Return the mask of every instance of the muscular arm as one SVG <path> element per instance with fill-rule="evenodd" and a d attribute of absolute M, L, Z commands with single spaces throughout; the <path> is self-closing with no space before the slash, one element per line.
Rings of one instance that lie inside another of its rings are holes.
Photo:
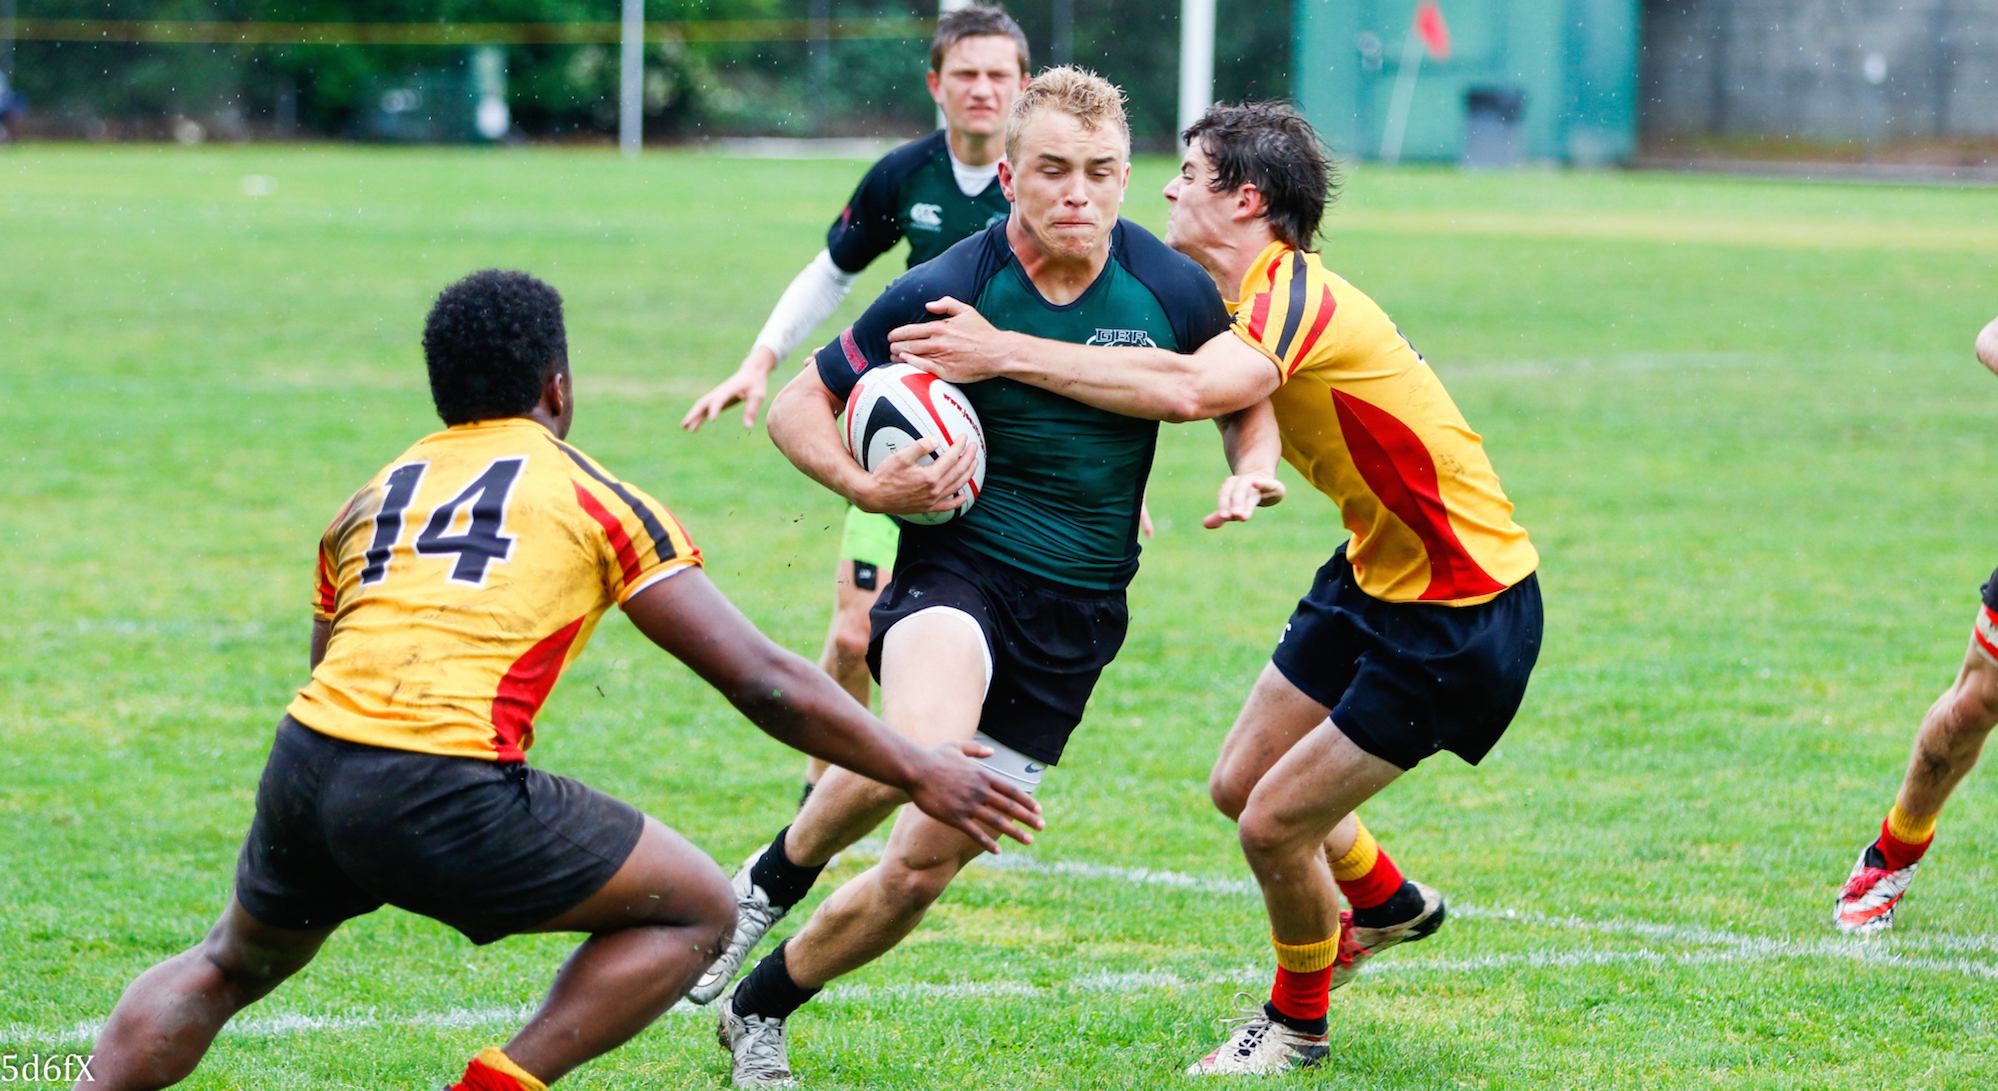
<path fill-rule="evenodd" d="M 1014 823 L 1042 828 L 1032 797 L 996 779 L 962 756 L 969 744 L 948 744 L 927 752 L 896 733 L 860 706 L 825 672 L 764 636 L 698 569 L 690 569 L 641 591 L 624 604 L 628 616 L 645 636 L 690 667 L 763 731 L 787 745 L 908 793 L 921 810 L 970 834 L 989 850 L 997 850 L 989 829 L 1029 844 L 1032 837 Z"/>
<path fill-rule="evenodd" d="M 809 360 L 802 372 L 781 390 L 771 406 L 766 424 L 773 442 L 801 471 L 866 512 L 901 514 L 947 510 L 963 502 L 951 498 L 970 478 L 973 468 L 968 442 L 949 448 L 927 467 L 917 463 L 936 448 L 932 440 L 924 440 L 890 457 L 871 474 L 862 469 L 844 447 L 836 417 L 845 405 L 822 381 L 815 362 Z"/>
<path fill-rule="evenodd" d="M 1989 369 L 1998 375 L 1998 319 L 1995 319 L 1980 332 L 1975 344 L 1975 348 L 1978 359 Z"/>
<path fill-rule="evenodd" d="M 1223 332 L 1189 355 L 1158 348 L 1094 347 L 1044 339 L 994 328 L 973 308 L 952 298 L 929 305 L 948 319 L 900 327 L 890 333 L 890 346 L 897 358 L 954 382 L 963 383 L 1004 376 L 1122 415 L 1176 422 L 1211 418 L 1243 409 L 1263 400 L 1280 385 L 1281 376 L 1269 358 L 1232 333 Z"/>

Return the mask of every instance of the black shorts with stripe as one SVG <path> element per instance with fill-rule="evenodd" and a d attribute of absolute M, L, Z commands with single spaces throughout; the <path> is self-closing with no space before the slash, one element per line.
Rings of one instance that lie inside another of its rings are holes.
<path fill-rule="evenodd" d="M 1463 606 L 1382 601 L 1361 590 L 1342 545 L 1319 571 L 1310 590 L 1295 609 L 1272 656 L 1272 664 L 1305 695 L 1331 710 L 1331 721 L 1364 751 L 1406 770 L 1440 750 L 1449 750 L 1475 765 L 1491 750 L 1517 713 L 1540 648 L 1543 620 L 1537 576 L 1531 575 L 1481 605 Z"/>
<path fill-rule="evenodd" d="M 267 925 L 299 931 L 330 927 L 388 904 L 441 921 L 481 945 L 541 925 L 592 896 L 612 878 L 639 841 L 645 816 L 626 803 L 575 781 L 512 762 L 435 755 L 362 745 L 320 734 L 286 715 L 280 724 L 258 789 L 256 815 L 237 862 L 236 897 L 253 918 Z"/>

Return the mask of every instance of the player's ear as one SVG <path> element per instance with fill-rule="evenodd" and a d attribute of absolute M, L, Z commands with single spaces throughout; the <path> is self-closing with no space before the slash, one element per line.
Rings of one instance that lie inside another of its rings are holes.
<path fill-rule="evenodd" d="M 1245 221 L 1262 217 L 1267 211 L 1265 197 L 1253 183 L 1244 183 L 1236 192 L 1236 217 Z"/>
<path fill-rule="evenodd" d="M 936 70 L 932 69 L 926 75 L 926 84 L 929 94 L 940 109 L 943 103 L 940 75 Z"/>

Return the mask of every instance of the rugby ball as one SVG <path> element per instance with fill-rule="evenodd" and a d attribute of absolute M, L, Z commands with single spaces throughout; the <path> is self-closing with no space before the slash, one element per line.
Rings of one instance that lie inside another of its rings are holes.
<path fill-rule="evenodd" d="M 869 369 L 859 379 L 848 399 L 844 417 L 844 446 L 864 470 L 871 472 L 892 454 L 924 438 L 936 439 L 940 449 L 970 442 L 974 468 L 970 482 L 955 494 L 964 497 L 963 505 L 944 511 L 896 515 L 899 520 L 925 525 L 939 525 L 959 518 L 971 509 L 983 485 L 986 467 L 986 450 L 979 418 L 960 388 L 907 364 L 890 364 Z M 919 464 L 928 465 L 935 460 L 935 453 L 926 454 Z"/>

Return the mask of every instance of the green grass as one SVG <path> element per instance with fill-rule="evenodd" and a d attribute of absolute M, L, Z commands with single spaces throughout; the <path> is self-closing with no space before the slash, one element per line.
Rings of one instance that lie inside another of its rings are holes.
<path fill-rule="evenodd" d="M 1548 642 L 1521 718 L 1481 769 L 1441 756 L 1368 807 L 1369 820 L 1407 871 L 1449 891 L 1459 919 L 1334 999 L 1335 1063 L 1285 1084 L 1354 1088 L 1973 1088 L 1997 1084 L 1998 781 L 1975 775 L 1960 792 L 1893 938 L 1861 945 L 1828 934 L 1828 897 L 1890 799 L 1915 721 L 1960 661 L 1979 583 L 1997 562 L 1998 384 L 1968 354 L 1998 303 L 1998 192 L 1581 174 L 1477 175 L 1357 169 L 1332 220 L 1326 259 L 1395 314 L 1480 431 L 1543 556 Z M 433 292 L 478 266 L 526 267 L 566 293 L 581 407 L 574 441 L 671 505 L 706 552 L 716 582 L 776 637 L 814 655 L 824 626 L 839 505 L 738 426 L 679 434 L 684 405 L 736 363 L 781 285 L 809 257 L 859 164 L 568 152 L 19 147 L 0 157 L 0 726 L 0 1053 L 78 1049 L 131 976 L 196 939 L 224 902 L 271 726 L 303 674 L 313 547 L 350 489 L 432 426 L 416 335 Z M 1132 590 L 1133 633 L 1044 797 L 1051 830 L 1009 870 L 974 868 L 911 941 L 797 1018 L 792 1059 L 812 1087 L 972 1088 L 1173 1086 L 1239 988 L 1267 980 L 1267 933 L 1228 826 L 1205 802 L 1207 764 L 1294 599 L 1343 534 L 1330 503 L 1304 491 L 1246 527 L 1200 531 L 1222 465 L 1211 428 L 1167 428 L 1151 499 L 1162 529 Z M 527 937 L 476 950 L 443 927 L 390 910 L 357 922 L 217 1047 L 188 1087 L 433 1088 L 538 998 L 568 941 Z M 800 765 L 622 623 L 609 622 L 545 710 L 535 761 L 629 798 L 731 864 L 787 819 Z M 704 1015 L 675 1015 L 564 1084 L 587 1088 L 723 1086 L 727 1072 Z M 1156 228 L 1168 163 L 1143 162 L 1128 211 Z M 1189 887 L 1076 865 L 1169 871 L 1210 881 Z M 863 278 L 849 315 L 890 277 L 892 259 Z M 250 173 L 277 178 L 274 196 L 243 196 Z"/>

